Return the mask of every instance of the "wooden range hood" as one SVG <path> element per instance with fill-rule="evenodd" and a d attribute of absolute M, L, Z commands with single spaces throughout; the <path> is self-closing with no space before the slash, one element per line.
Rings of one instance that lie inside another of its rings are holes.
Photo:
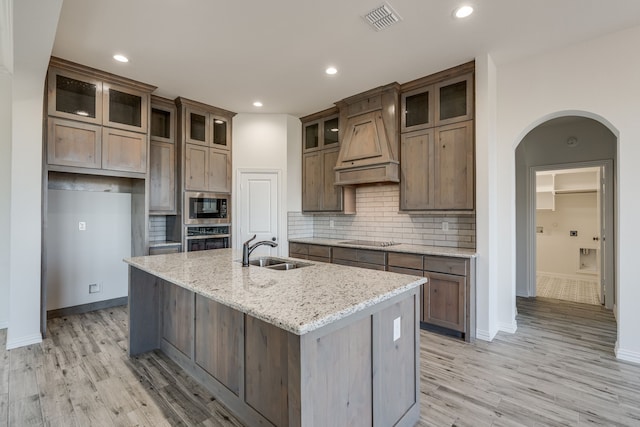
<path fill-rule="evenodd" d="M 395 183 L 399 182 L 398 139 L 399 84 L 392 83 L 336 102 L 340 112 L 340 125 L 341 147 L 334 171 L 336 176 L 335 185 L 350 186 L 391 182 Z"/>

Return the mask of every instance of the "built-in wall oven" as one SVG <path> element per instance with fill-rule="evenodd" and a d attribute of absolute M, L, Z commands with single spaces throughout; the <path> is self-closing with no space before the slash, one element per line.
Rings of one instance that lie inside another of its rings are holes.
<path fill-rule="evenodd" d="M 221 224 L 230 222 L 230 196 L 227 194 L 198 192 L 184 192 L 184 225 L 198 225 Z"/>
<path fill-rule="evenodd" d="M 230 225 L 226 224 L 227 225 L 219 225 L 185 226 L 185 251 L 189 252 L 194 251 L 198 251 L 214 249 L 229 248 L 231 234 Z"/>

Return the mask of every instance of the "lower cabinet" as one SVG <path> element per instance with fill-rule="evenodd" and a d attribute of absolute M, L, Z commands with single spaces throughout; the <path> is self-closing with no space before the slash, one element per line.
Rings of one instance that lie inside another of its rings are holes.
<path fill-rule="evenodd" d="M 293 242 L 289 244 L 289 256 L 295 258 L 306 259 L 314 261 L 331 263 L 332 247 L 328 246 L 302 243 L 295 243 Z"/>
<path fill-rule="evenodd" d="M 464 333 L 467 333 L 465 322 L 466 277 L 429 272 L 425 272 L 425 276 L 428 277 L 428 282 L 423 285 L 423 300 L 422 321 L 428 323 L 447 328 Z"/>
<path fill-rule="evenodd" d="M 373 250 L 338 247 L 334 247 L 333 250 L 332 262 L 336 264 L 365 268 L 384 271 L 386 268 L 386 252 Z"/>

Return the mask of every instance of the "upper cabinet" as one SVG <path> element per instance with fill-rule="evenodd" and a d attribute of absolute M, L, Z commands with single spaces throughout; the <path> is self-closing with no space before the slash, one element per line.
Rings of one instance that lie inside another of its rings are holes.
<path fill-rule="evenodd" d="M 180 119 L 179 132 L 179 139 L 183 156 L 183 183 L 185 191 L 208 191 L 224 193 L 231 193 L 231 121 L 235 113 L 225 110 L 179 97 L 176 101 L 179 111 L 178 115 Z"/>
<path fill-rule="evenodd" d="M 177 117 L 175 104 L 170 100 L 155 96 L 151 96 L 149 173 L 150 185 L 149 210 L 151 214 L 159 214 L 163 215 L 176 214 L 176 163 L 177 153 L 175 141 Z"/>
<path fill-rule="evenodd" d="M 410 212 L 437 210 L 473 210 L 475 190 L 474 100 L 473 75 L 474 63 L 472 62 L 403 85 L 401 96 L 401 137 L 400 156 L 401 160 L 400 201 L 400 210 Z"/>
<path fill-rule="evenodd" d="M 302 193 L 302 210 L 306 212 L 328 212 L 343 211 L 343 192 L 341 187 L 334 186 L 335 178 L 334 168 L 337 160 L 339 149 L 339 121 L 337 109 L 333 108 L 302 118 L 303 138 L 303 157 L 302 166 L 303 172 Z"/>
<path fill-rule="evenodd" d="M 401 97 L 401 132 L 420 130 L 467 120 L 473 119 L 473 73 L 469 72 L 462 75 L 438 81 L 428 79 L 420 82 L 412 82 L 413 89 L 403 90 Z"/>
<path fill-rule="evenodd" d="M 146 178 L 148 167 L 148 123 L 150 94 L 155 87 L 52 57 L 47 78 L 47 108 L 48 112 L 47 161 L 49 170 L 142 178 Z"/>

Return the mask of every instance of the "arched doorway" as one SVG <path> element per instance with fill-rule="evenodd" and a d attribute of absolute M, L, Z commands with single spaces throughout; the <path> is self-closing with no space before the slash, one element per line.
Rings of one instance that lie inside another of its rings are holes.
<path fill-rule="evenodd" d="M 612 273 L 614 269 L 614 259 L 613 254 L 615 230 L 613 210 L 615 194 L 615 169 L 617 161 L 617 137 L 609 128 L 596 119 L 575 115 L 561 115 L 543 122 L 531 130 L 520 142 L 515 151 L 516 191 L 516 296 L 535 297 L 536 259 L 536 199 L 535 184 L 536 170 L 567 169 L 586 166 L 597 167 L 604 164 L 608 165 L 609 182 L 606 184 L 610 195 L 608 217 L 610 230 L 606 243 L 610 254 L 602 268 Z M 611 274 L 610 292 L 612 297 L 607 302 L 607 307 L 612 308 L 615 298 L 615 276 Z"/>

